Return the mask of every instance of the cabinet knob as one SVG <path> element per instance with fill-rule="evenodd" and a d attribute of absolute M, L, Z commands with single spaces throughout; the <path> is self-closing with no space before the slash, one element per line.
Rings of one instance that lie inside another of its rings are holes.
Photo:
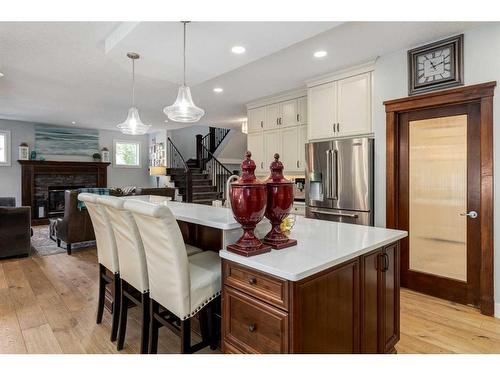
<path fill-rule="evenodd" d="M 255 332 L 257 328 L 256 325 L 257 324 L 250 324 L 248 327 L 248 331 L 251 332 Z"/>
<path fill-rule="evenodd" d="M 255 277 L 251 277 L 248 279 L 248 283 L 251 285 L 255 285 L 257 281 Z"/>

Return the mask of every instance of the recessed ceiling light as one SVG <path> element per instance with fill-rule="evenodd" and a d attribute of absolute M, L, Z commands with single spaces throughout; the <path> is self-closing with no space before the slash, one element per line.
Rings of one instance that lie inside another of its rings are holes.
<path fill-rule="evenodd" d="M 169 122 L 167 118 L 166 120 L 163 121 L 166 123 L 168 123 Z"/>
<path fill-rule="evenodd" d="M 314 52 L 314 57 L 319 58 L 325 57 L 327 54 L 327 52 L 323 50 L 318 51 Z"/>
<path fill-rule="evenodd" d="M 77 123 L 74 121 L 70 122 L 74 125 Z"/>
<path fill-rule="evenodd" d="M 216 93 L 219 93 L 223 92 L 223 88 L 217 87 L 212 90 Z"/>
<path fill-rule="evenodd" d="M 242 46 L 236 46 L 232 47 L 231 51 L 236 54 L 241 54 L 245 52 L 247 50 Z"/>
<path fill-rule="evenodd" d="M 3 77 L 4 77 L 4 75 L 1 71 L 0 73 L 0 78 Z"/>

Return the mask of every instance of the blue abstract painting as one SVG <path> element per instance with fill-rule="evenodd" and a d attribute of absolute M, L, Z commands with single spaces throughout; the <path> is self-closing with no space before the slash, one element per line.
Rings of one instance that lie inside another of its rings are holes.
<path fill-rule="evenodd" d="M 35 124 L 35 150 L 40 155 L 68 155 L 91 156 L 99 150 L 99 134 L 98 130 L 56 126 L 43 124 Z"/>

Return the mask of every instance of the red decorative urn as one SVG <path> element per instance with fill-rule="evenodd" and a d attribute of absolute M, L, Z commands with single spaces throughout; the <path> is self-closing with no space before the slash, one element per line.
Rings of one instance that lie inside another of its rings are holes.
<path fill-rule="evenodd" d="M 293 239 L 289 239 L 280 229 L 280 225 L 284 219 L 288 216 L 292 208 L 294 199 L 293 182 L 292 182 L 283 177 L 283 164 L 279 160 L 279 153 L 274 155 L 275 160 L 270 164 L 271 174 L 266 181 L 267 193 L 267 206 L 265 216 L 270 220 L 272 227 L 270 231 L 265 237 L 263 242 L 275 249 L 280 249 L 296 245 L 297 241 Z"/>
<path fill-rule="evenodd" d="M 256 226 L 263 218 L 265 211 L 267 199 L 266 185 L 255 177 L 254 172 L 256 168 L 255 162 L 251 158 L 251 151 L 246 151 L 246 159 L 241 163 L 242 175 L 236 182 L 231 183 L 230 197 L 233 214 L 236 221 L 242 225 L 243 234 L 238 241 L 234 244 L 227 246 L 227 250 L 243 256 L 251 256 L 271 251 L 271 247 L 262 243 L 254 234 L 254 230 Z"/>

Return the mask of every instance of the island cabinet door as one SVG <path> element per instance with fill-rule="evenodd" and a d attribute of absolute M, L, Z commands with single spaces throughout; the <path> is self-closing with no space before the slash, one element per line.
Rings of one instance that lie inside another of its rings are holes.
<path fill-rule="evenodd" d="M 361 257 L 361 293 L 361 311 L 360 344 L 362 353 L 391 353 L 399 339 L 399 254 L 398 243 L 395 243 Z"/>
<path fill-rule="evenodd" d="M 293 353 L 359 353 L 359 324 L 360 320 L 359 309 L 359 260 L 355 259 L 305 279 L 293 283 L 293 308 L 290 315 L 293 326 L 291 333 L 291 347 Z"/>
<path fill-rule="evenodd" d="M 381 352 L 386 353 L 391 353 L 395 351 L 394 345 L 400 340 L 400 278 L 399 273 L 400 267 L 399 246 L 398 242 L 385 247 L 382 252 L 381 263 L 382 286 L 381 290 L 382 300 L 382 311 L 380 343 Z"/>

